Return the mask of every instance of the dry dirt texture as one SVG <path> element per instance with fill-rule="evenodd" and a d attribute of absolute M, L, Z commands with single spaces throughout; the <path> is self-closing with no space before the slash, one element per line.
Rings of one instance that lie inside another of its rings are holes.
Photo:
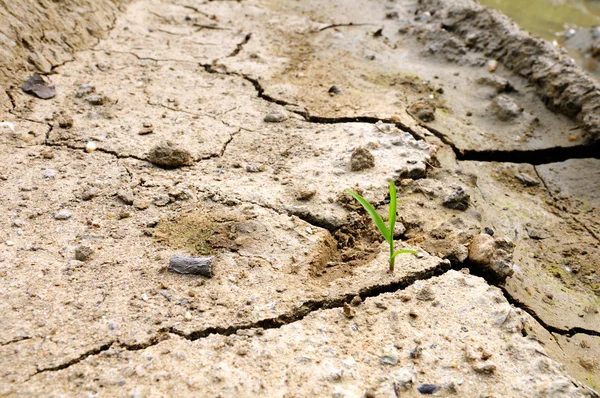
<path fill-rule="evenodd" d="M 484 397 L 597 397 L 600 384 L 600 86 L 559 51 L 518 28 L 507 18 L 467 0 L 438 1 L 330 0 L 246 0 L 22 1 L 16 6 L 0 0 L 0 212 L 0 396 L 203 397 L 401 397 L 422 395 Z M 390 178 L 398 184 L 397 248 L 411 248 L 419 253 L 397 257 L 395 273 L 387 273 L 387 248 L 366 213 L 344 190 L 355 189 L 387 216 Z M 212 277 L 173 273 L 168 266 L 172 255 L 213 256 Z M 20 86 L 36 71 L 57 93 L 46 101 L 23 91 Z"/>

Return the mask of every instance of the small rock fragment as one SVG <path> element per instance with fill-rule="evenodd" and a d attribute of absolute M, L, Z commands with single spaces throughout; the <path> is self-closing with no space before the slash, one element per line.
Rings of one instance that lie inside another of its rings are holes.
<path fill-rule="evenodd" d="M 432 289 L 428 286 L 426 286 L 419 290 L 419 291 L 416 295 L 416 299 L 422 301 L 433 301 L 435 298 L 435 294 Z"/>
<path fill-rule="evenodd" d="M 408 110 L 409 114 L 410 114 L 423 122 L 432 122 L 435 118 L 435 110 L 436 110 L 434 105 L 424 101 L 419 101 L 412 104 Z"/>
<path fill-rule="evenodd" d="M 279 123 L 285 121 L 287 117 L 286 116 L 285 114 L 278 112 L 268 113 L 264 118 L 264 121 L 268 123 Z"/>
<path fill-rule="evenodd" d="M 66 220 L 72 217 L 72 212 L 66 209 L 62 209 L 55 214 L 54 217 L 57 220 Z"/>
<path fill-rule="evenodd" d="M 57 122 L 60 128 L 67 129 L 71 128 L 73 125 L 73 121 L 72 117 L 68 115 L 63 114 L 58 117 Z"/>
<path fill-rule="evenodd" d="M 86 148 L 85 149 L 87 153 L 91 153 L 95 151 L 97 148 L 97 146 L 95 142 L 94 141 L 90 141 L 86 144 Z"/>
<path fill-rule="evenodd" d="M 212 277 L 212 264 L 214 260 L 214 256 L 194 257 L 179 255 L 173 255 L 170 259 L 168 270 L 174 272 L 182 274 L 191 274 L 204 276 L 210 278 Z"/>
<path fill-rule="evenodd" d="M 373 155 L 366 149 L 362 147 L 357 147 L 353 152 L 351 156 L 350 163 L 350 167 L 351 171 L 359 171 L 370 168 L 373 168 L 375 164 L 375 159 Z"/>
<path fill-rule="evenodd" d="M 488 71 L 491 73 L 495 72 L 495 71 L 498 67 L 499 64 L 497 60 L 491 60 L 489 61 L 488 62 Z"/>
<path fill-rule="evenodd" d="M 473 370 L 478 373 L 482 373 L 489 374 L 494 373 L 496 369 L 496 365 L 490 361 L 485 361 L 483 362 L 479 362 L 472 365 Z"/>
<path fill-rule="evenodd" d="M 248 164 L 245 166 L 245 170 L 250 173 L 256 173 L 260 172 L 260 169 L 254 165 L 252 164 Z"/>
<path fill-rule="evenodd" d="M 386 345 L 384 352 L 380 358 L 380 362 L 383 364 L 390 365 L 396 365 L 398 362 L 398 358 L 399 358 L 397 350 L 395 346 L 391 344 L 387 346 Z"/>
<path fill-rule="evenodd" d="M 494 238 L 487 234 L 480 234 L 473 238 L 469 250 L 469 259 L 473 264 L 482 268 L 487 274 L 490 279 L 501 282 L 514 273 L 512 262 L 512 255 L 514 248 L 514 243 L 507 238 L 503 237 Z"/>
<path fill-rule="evenodd" d="M 183 166 L 187 166 L 193 164 L 192 154 L 186 149 L 176 147 L 171 141 L 167 141 L 158 144 L 149 152 L 148 160 L 152 163 L 159 166 L 167 168 L 175 168 Z"/>
<path fill-rule="evenodd" d="M 74 97 L 81 98 L 91 93 L 95 92 L 95 86 L 88 84 L 84 84 L 80 86 L 79 87 Z"/>
<path fill-rule="evenodd" d="M 158 207 L 163 207 L 167 205 L 171 202 L 171 198 L 166 194 L 159 194 L 154 198 L 153 203 Z"/>
<path fill-rule="evenodd" d="M 149 203 L 146 201 L 142 199 L 134 199 L 133 204 L 134 207 L 139 210 L 144 210 L 148 208 L 149 207 Z"/>
<path fill-rule="evenodd" d="M 475 237 L 474 237 L 471 243 L 469 251 L 469 260 L 478 264 L 485 264 L 490 261 L 493 256 L 495 252 L 495 247 L 494 238 L 487 234 L 481 234 Z"/>
<path fill-rule="evenodd" d="M 122 189 L 117 192 L 117 196 L 124 204 L 129 205 L 133 205 L 134 201 L 134 194 L 132 190 L 128 189 Z"/>
<path fill-rule="evenodd" d="M 331 95 L 342 95 L 343 93 L 343 91 L 341 87 L 337 85 L 332 85 L 328 91 L 328 93 Z"/>
<path fill-rule="evenodd" d="M 93 253 L 93 250 L 89 246 L 81 245 L 75 248 L 75 259 L 79 261 L 86 261 L 90 258 Z"/>
<path fill-rule="evenodd" d="M 452 189 L 451 193 L 447 195 L 444 199 L 443 204 L 444 206 L 449 208 L 463 211 L 467 209 L 469 205 L 470 201 L 470 196 L 466 193 L 462 187 L 458 186 L 452 186 L 451 189 Z"/>
<path fill-rule="evenodd" d="M 300 201 L 307 201 L 314 197 L 316 193 L 316 190 L 312 188 L 301 188 L 297 190 L 295 194 L 295 198 Z"/>
<path fill-rule="evenodd" d="M 44 79 L 41 75 L 36 73 L 29 77 L 28 80 L 20 87 L 24 92 L 37 97 L 41 99 L 48 99 L 52 98 L 56 95 L 56 91 L 55 86 L 48 83 Z"/>
<path fill-rule="evenodd" d="M 356 314 L 354 308 L 351 307 L 348 303 L 344 303 L 343 308 L 343 313 L 346 318 L 350 319 L 354 318 Z"/>
<path fill-rule="evenodd" d="M 495 232 L 493 228 L 489 227 L 485 227 L 484 229 L 484 233 L 488 235 L 493 236 Z"/>
<path fill-rule="evenodd" d="M 515 174 L 515 178 L 524 185 L 527 186 L 535 186 L 539 185 L 540 182 L 533 177 L 526 173 L 520 173 L 516 175 Z"/>
<path fill-rule="evenodd" d="M 423 383 L 425 384 L 420 384 L 417 388 L 418 392 L 425 395 L 429 395 L 434 393 L 441 388 L 433 384 Z"/>
<path fill-rule="evenodd" d="M 361 297 L 357 295 L 351 300 L 350 304 L 355 307 L 359 306 L 362 302 L 362 301 Z"/>
<path fill-rule="evenodd" d="M 502 121 L 510 121 L 520 116 L 523 111 L 523 109 L 512 100 L 512 99 L 505 95 L 498 95 L 492 102 L 490 107 L 491 111 L 495 114 L 498 119 Z"/>
<path fill-rule="evenodd" d="M 101 94 L 94 94 L 96 95 L 91 95 L 86 98 L 86 102 L 87 102 L 92 105 L 97 106 L 103 105 L 108 102 L 108 98 L 105 95 Z"/>

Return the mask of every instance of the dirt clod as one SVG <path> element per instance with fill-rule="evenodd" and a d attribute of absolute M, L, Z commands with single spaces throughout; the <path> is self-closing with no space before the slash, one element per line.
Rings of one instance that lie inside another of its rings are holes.
<path fill-rule="evenodd" d="M 343 308 L 343 313 L 346 318 L 350 319 L 355 317 L 356 313 L 355 309 L 349 304 L 348 303 L 344 303 Z"/>
<path fill-rule="evenodd" d="M 60 128 L 67 129 L 71 128 L 73 125 L 73 119 L 70 115 L 63 114 L 58 117 L 57 122 Z"/>
<path fill-rule="evenodd" d="M 193 159 L 191 154 L 188 150 L 178 147 L 170 141 L 166 141 L 155 146 L 150 152 L 148 158 L 150 162 L 156 165 L 167 168 L 175 168 L 183 166 L 188 166 L 193 164 Z"/>
<path fill-rule="evenodd" d="M 503 281 L 514 273 L 512 262 L 512 254 L 515 246 L 507 237 L 501 237 L 495 238 L 485 233 L 475 236 L 470 244 L 469 253 L 469 260 L 476 265 L 482 268 L 485 273 L 492 279 L 498 281 Z"/>
<path fill-rule="evenodd" d="M 450 187 L 451 191 L 449 194 L 444 197 L 443 204 L 446 207 L 453 209 L 464 211 L 469 207 L 470 199 L 470 195 L 465 192 L 464 188 L 458 186 Z"/>
<path fill-rule="evenodd" d="M 408 110 L 408 112 L 419 120 L 423 122 L 431 122 L 435 120 L 435 106 L 429 102 L 419 101 L 420 102 L 413 103 Z"/>
<path fill-rule="evenodd" d="M 517 118 L 522 114 L 523 110 L 520 106 L 515 103 L 511 98 L 505 95 L 498 95 L 492 102 L 490 108 L 492 112 L 499 120 L 507 122 L 513 120 Z"/>
<path fill-rule="evenodd" d="M 351 156 L 350 163 L 350 167 L 351 171 L 359 171 L 375 167 L 375 159 L 373 155 L 366 149 L 362 147 L 357 147 L 353 152 Z"/>
<path fill-rule="evenodd" d="M 75 259 L 79 261 L 85 261 L 89 260 L 93 253 L 93 249 L 91 247 L 83 245 L 79 245 L 75 250 Z"/>

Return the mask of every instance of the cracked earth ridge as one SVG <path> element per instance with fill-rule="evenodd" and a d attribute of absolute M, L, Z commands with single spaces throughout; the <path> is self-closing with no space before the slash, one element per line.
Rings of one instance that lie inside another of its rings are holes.
<path fill-rule="evenodd" d="M 201 68 L 210 73 L 215 74 L 212 66 L 209 67 L 205 65 L 217 65 L 219 71 L 216 73 L 232 77 L 240 77 L 250 83 L 258 95 L 261 100 L 266 100 L 267 104 L 259 105 L 258 110 L 254 110 L 243 116 L 244 120 L 250 128 L 243 131 L 239 128 L 233 132 L 223 132 L 223 144 L 215 146 L 211 153 L 202 155 L 195 156 L 196 161 L 202 160 L 201 164 L 199 164 L 192 168 L 191 173 L 188 171 L 186 178 L 207 175 L 207 171 L 211 169 L 222 169 L 221 164 L 204 162 L 206 160 L 212 160 L 216 157 L 225 158 L 221 161 L 229 161 L 227 155 L 240 153 L 240 149 L 251 148 L 260 135 L 255 133 L 263 127 L 262 118 L 268 109 L 275 105 L 288 106 L 293 106 L 293 103 L 276 99 L 265 93 L 265 89 L 258 78 L 257 80 L 249 75 L 232 72 L 218 66 L 218 60 L 243 56 L 244 46 L 249 43 L 250 36 L 246 35 L 242 41 L 237 43 L 234 49 L 228 55 L 215 57 L 209 64 L 203 63 L 198 64 Z M 315 219 L 314 213 L 320 213 L 313 208 L 302 212 L 301 206 L 295 210 L 282 205 L 276 201 L 272 202 L 262 199 L 256 200 L 244 192 L 240 192 L 235 189 L 235 183 L 232 187 L 228 180 L 223 184 L 218 184 L 222 176 L 212 177 L 204 184 L 198 184 L 193 187 L 199 193 L 203 193 L 207 196 L 210 196 L 211 201 L 222 203 L 230 203 L 245 204 L 254 203 L 265 207 L 274 209 L 283 214 L 309 214 L 302 219 L 307 220 Z M 402 131 L 410 132 L 413 139 L 415 138 L 420 139 L 427 135 L 414 133 L 415 128 L 406 126 L 403 122 L 399 122 L 395 117 L 380 118 L 368 116 L 342 116 L 338 117 L 332 116 L 317 116 L 311 115 L 300 107 L 300 109 L 285 109 L 290 112 L 290 116 L 296 114 L 302 117 L 306 121 L 316 124 L 340 124 L 343 129 L 351 129 L 355 128 L 352 122 L 360 122 L 363 124 L 375 124 L 381 119 L 390 122 Z M 143 160 L 146 159 L 143 153 L 136 155 L 131 153 L 125 148 L 111 149 L 109 145 L 107 148 L 99 147 L 97 152 L 102 152 L 110 154 L 132 162 L 128 167 L 124 167 L 129 177 L 133 175 L 142 180 L 147 181 L 146 177 L 151 176 L 158 181 L 152 181 L 150 184 L 144 183 L 150 189 L 161 186 L 164 182 L 172 179 L 172 174 L 157 169 L 155 174 Z M 250 327 L 261 326 L 266 327 L 273 322 L 278 325 L 277 319 L 286 319 L 283 323 L 288 323 L 293 322 L 299 319 L 294 317 L 298 314 L 297 310 L 292 310 L 291 316 L 281 315 L 275 318 L 266 318 L 256 323 L 246 323 L 245 326 L 239 326 L 218 327 L 199 329 L 192 327 L 187 331 L 181 331 L 173 327 L 166 329 L 156 329 L 160 332 L 164 333 L 168 331 L 183 335 L 189 337 L 193 340 L 195 338 L 205 337 L 209 334 L 215 332 L 227 335 Z M 57 365 L 42 367 L 37 366 L 37 372 L 44 372 L 65 369 L 71 366 L 82 362 L 90 356 L 94 356 L 99 353 L 110 350 L 115 340 L 111 340 L 108 342 L 84 352 L 75 358 Z M 66 143 L 61 143 L 62 138 L 56 141 L 47 141 L 41 144 L 69 148 L 69 150 L 82 150 L 85 146 L 85 139 L 80 140 L 80 144 L 73 145 L 69 140 L 78 141 L 78 137 L 67 137 Z M 22 102 L 14 108 L 25 114 L 21 120 L 28 120 L 32 121 L 39 120 L 44 120 L 43 116 L 39 119 L 29 117 L 26 115 L 31 109 L 33 114 L 39 113 L 44 114 L 47 110 L 43 108 L 40 110 L 30 106 L 24 106 Z M 371 192 L 373 198 L 377 198 L 372 202 L 382 203 L 385 195 L 385 180 L 383 177 L 379 183 L 379 187 L 374 188 L 373 186 L 368 188 Z M 143 349 L 158 344 L 156 339 L 151 337 L 149 344 L 147 339 L 143 342 L 139 342 L 145 339 L 136 339 L 137 343 L 127 343 L 121 342 L 120 345 L 126 347 L 136 347 Z M 189 103 L 184 101 L 181 110 L 178 105 L 170 110 L 168 106 L 161 103 L 160 106 L 173 112 L 174 114 L 183 113 L 193 116 L 204 116 L 188 110 Z M 340 306 L 342 302 L 348 301 L 358 291 L 355 286 L 349 290 L 353 293 L 347 293 L 334 301 L 334 307 Z M 408 277 L 402 274 L 399 281 L 387 285 L 390 289 L 399 288 L 407 285 Z M 320 223 L 317 226 L 313 225 L 315 227 L 326 225 L 332 233 L 342 225 L 337 220 L 336 222 Z M 279 145 L 276 136 L 283 132 L 279 129 L 275 128 L 266 138 L 271 139 L 274 144 Z M 316 300 L 317 306 L 309 306 L 306 313 L 307 314 L 319 308 L 330 308 L 323 305 L 326 301 L 320 300 Z M 169 63 L 173 60 L 167 59 L 160 61 L 155 61 L 159 58 L 153 59 L 133 54 L 137 58 L 141 61 L 151 60 L 155 62 L 162 62 Z M 306 129 L 301 120 L 297 122 L 290 121 L 290 127 L 295 128 Z M 217 117 L 207 116 L 210 118 L 228 127 L 234 125 L 228 125 L 229 121 L 221 120 Z M 581 331 L 586 329 L 576 327 L 567 330 L 565 334 L 570 334 Z M 246 187 L 255 187 L 253 178 L 249 178 L 248 181 L 242 181 Z M 193 64 L 197 61 L 191 61 L 175 58 L 177 64 L 181 63 L 186 64 L 188 63 Z M 553 326 L 549 326 L 551 332 L 564 331 L 564 329 L 557 328 Z M 114 195 L 114 194 L 105 193 L 102 202 L 109 203 L 105 200 Z M 109 121 L 111 115 L 102 114 L 102 112 L 97 112 L 100 118 L 106 117 Z M 91 220 L 91 224 L 94 228 L 103 227 L 96 224 L 95 220 Z M 92 110 L 87 116 L 93 119 L 97 117 Z M 84 127 L 87 123 L 83 120 L 76 120 L 76 125 L 81 123 Z M 55 127 L 51 123 L 50 130 L 47 134 L 49 139 L 52 131 Z M 232 87 L 240 88 L 238 82 L 234 80 Z M 170 199 L 171 203 L 175 203 L 174 207 L 180 207 L 176 204 L 178 199 L 174 200 Z M 218 107 L 225 109 L 233 109 L 236 107 L 229 108 L 225 108 L 220 102 Z M 168 48 L 172 50 L 171 41 L 166 42 Z M 222 186 L 216 190 L 209 188 L 212 186 L 218 186 Z M 154 214 L 160 214 L 160 211 L 149 210 Z M 22 142 L 31 144 L 31 141 L 24 139 Z M 176 198 L 180 195 L 169 195 L 170 198 Z M 206 15 L 217 15 L 213 14 L 207 10 Z M 110 53 L 118 51 L 102 50 Z M 250 98 L 249 102 L 255 105 L 254 101 Z M 269 164 L 270 160 L 266 158 L 265 163 Z M 433 127 L 428 129 L 429 132 L 434 131 Z M 164 33 L 164 29 L 155 30 Z M 73 76 L 68 76 L 66 80 L 70 80 Z M 144 103 L 150 103 L 150 100 L 146 99 Z M 285 177 L 285 165 L 282 169 Z M 452 147 L 453 151 L 457 152 L 456 147 Z M 249 93 L 248 98 L 255 97 Z M 155 12 L 151 15 L 162 15 Z M 371 130 L 378 130 L 379 127 L 373 129 L 374 125 Z M 122 39 L 117 35 L 116 40 Z M 234 115 L 239 119 L 240 114 Z M 223 12 L 223 8 L 216 11 Z M 164 201 L 158 201 L 155 203 L 163 203 Z M 165 20 L 167 22 L 172 22 L 172 20 Z M 77 66 L 74 66 L 74 70 L 77 70 Z M 303 141 L 297 141 L 298 145 Z M 73 70 L 66 73 L 71 74 Z M 292 138 L 298 140 L 297 136 Z M 367 285 L 372 282 L 368 280 Z M 364 131 L 358 134 L 365 134 Z M 116 115 L 118 120 L 120 115 Z M 177 185 L 182 185 L 179 181 Z M 165 205 L 155 205 L 161 207 Z M 239 139 L 233 140 L 239 136 Z M 537 316 L 539 320 L 543 319 Z M 164 20 L 161 16 L 159 19 Z M 383 260 L 378 262 L 384 263 Z M 360 23 L 356 25 L 362 26 Z M 27 102 L 26 98 L 23 102 Z M 173 120 L 177 120 L 176 116 Z M 177 132 L 173 132 L 176 136 Z M 163 182 L 158 182 L 162 179 Z M 530 311 L 535 314 L 533 310 Z M 547 324 L 541 323 L 547 326 Z M 105 55 L 110 56 L 110 54 Z"/>

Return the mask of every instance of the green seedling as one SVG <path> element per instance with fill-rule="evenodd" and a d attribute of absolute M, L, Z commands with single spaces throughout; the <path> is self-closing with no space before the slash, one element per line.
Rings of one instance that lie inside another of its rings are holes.
<path fill-rule="evenodd" d="M 390 179 L 390 194 L 389 215 L 388 220 L 389 224 L 389 228 L 385 224 L 381 217 L 370 203 L 357 193 L 349 189 L 345 191 L 355 198 L 365 209 L 373 220 L 382 235 L 389 245 L 390 254 L 389 263 L 389 268 L 390 272 L 394 272 L 395 259 L 398 254 L 417 254 L 417 251 L 406 249 L 394 251 L 394 232 L 396 220 L 396 197 L 397 193 L 395 183 Z"/>

